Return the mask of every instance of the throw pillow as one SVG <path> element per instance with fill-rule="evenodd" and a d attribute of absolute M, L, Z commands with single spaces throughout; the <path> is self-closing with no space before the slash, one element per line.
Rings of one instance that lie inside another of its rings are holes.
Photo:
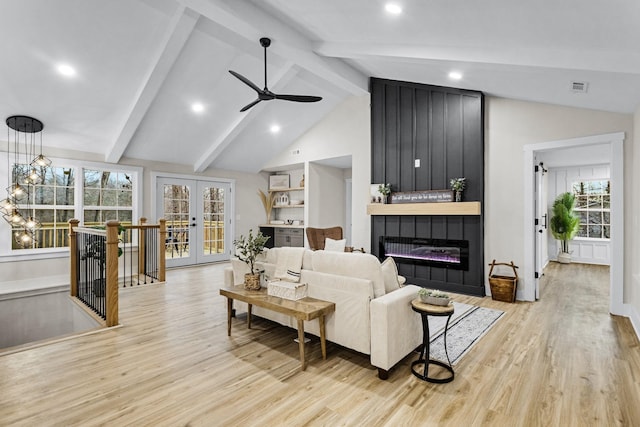
<path fill-rule="evenodd" d="M 283 247 L 279 249 L 277 262 L 274 275 L 276 279 L 279 279 L 292 282 L 299 282 L 301 274 L 301 270 L 305 249 L 297 247 Z"/>
<path fill-rule="evenodd" d="M 381 264 L 381 269 L 384 281 L 385 288 L 386 294 L 392 291 L 400 288 L 400 284 L 398 278 L 398 273 L 397 266 L 394 259 L 388 256 Z"/>
<path fill-rule="evenodd" d="M 327 251 L 344 252 L 346 245 L 346 239 L 339 240 L 335 240 L 327 237 L 325 240 L 325 245 L 324 250 Z"/>

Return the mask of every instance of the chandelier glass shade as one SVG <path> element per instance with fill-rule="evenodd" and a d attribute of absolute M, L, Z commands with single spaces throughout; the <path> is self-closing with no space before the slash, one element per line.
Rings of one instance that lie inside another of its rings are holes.
<path fill-rule="evenodd" d="M 35 186 L 43 182 L 46 169 L 51 165 L 51 160 L 44 156 L 42 152 L 42 133 L 44 126 L 40 120 L 24 115 L 16 115 L 6 118 L 7 130 L 7 169 L 9 185 L 6 189 L 7 195 L 5 199 L 0 200 L 0 214 L 11 226 L 15 242 L 25 247 L 33 246 L 36 241 L 36 230 L 41 229 L 41 224 L 33 214 L 31 207 L 31 200 L 34 194 Z"/>

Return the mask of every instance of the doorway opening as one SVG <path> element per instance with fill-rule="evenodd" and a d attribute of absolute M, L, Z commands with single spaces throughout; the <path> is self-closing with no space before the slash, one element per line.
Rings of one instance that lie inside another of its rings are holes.
<path fill-rule="evenodd" d="M 524 265 L 523 290 L 518 297 L 528 301 L 534 301 L 539 293 L 540 275 L 535 269 L 538 262 L 539 228 L 535 225 L 536 213 L 536 185 L 535 168 L 538 156 L 560 154 L 562 150 L 573 150 L 583 148 L 592 150 L 599 145 L 606 148 L 610 161 L 610 177 L 611 187 L 610 204 L 611 208 L 610 219 L 610 239 L 611 251 L 610 274 L 610 313 L 615 314 L 624 314 L 623 296 L 624 218 L 623 214 L 624 210 L 624 165 L 623 150 L 624 132 L 533 144 L 524 147 L 525 165 L 531 165 L 524 168 L 525 195 L 530 193 L 531 197 L 525 197 L 524 212 Z"/>

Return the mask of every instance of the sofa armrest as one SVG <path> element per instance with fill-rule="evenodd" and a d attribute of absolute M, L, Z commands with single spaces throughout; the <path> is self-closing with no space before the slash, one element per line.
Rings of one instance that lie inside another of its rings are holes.
<path fill-rule="evenodd" d="M 422 344 L 422 325 L 420 315 L 412 310 L 411 301 L 417 297 L 417 291 L 422 288 L 415 285 L 407 285 L 399 289 L 372 300 L 370 304 L 371 328 L 371 364 L 381 369 L 387 371 L 415 349 Z"/>

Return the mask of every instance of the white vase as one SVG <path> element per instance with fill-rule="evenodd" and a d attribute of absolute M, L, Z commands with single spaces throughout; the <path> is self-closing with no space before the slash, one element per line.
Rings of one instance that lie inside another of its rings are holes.
<path fill-rule="evenodd" d="M 557 261 L 560 263 L 567 264 L 571 263 L 571 254 L 566 252 L 560 252 L 557 257 Z"/>

